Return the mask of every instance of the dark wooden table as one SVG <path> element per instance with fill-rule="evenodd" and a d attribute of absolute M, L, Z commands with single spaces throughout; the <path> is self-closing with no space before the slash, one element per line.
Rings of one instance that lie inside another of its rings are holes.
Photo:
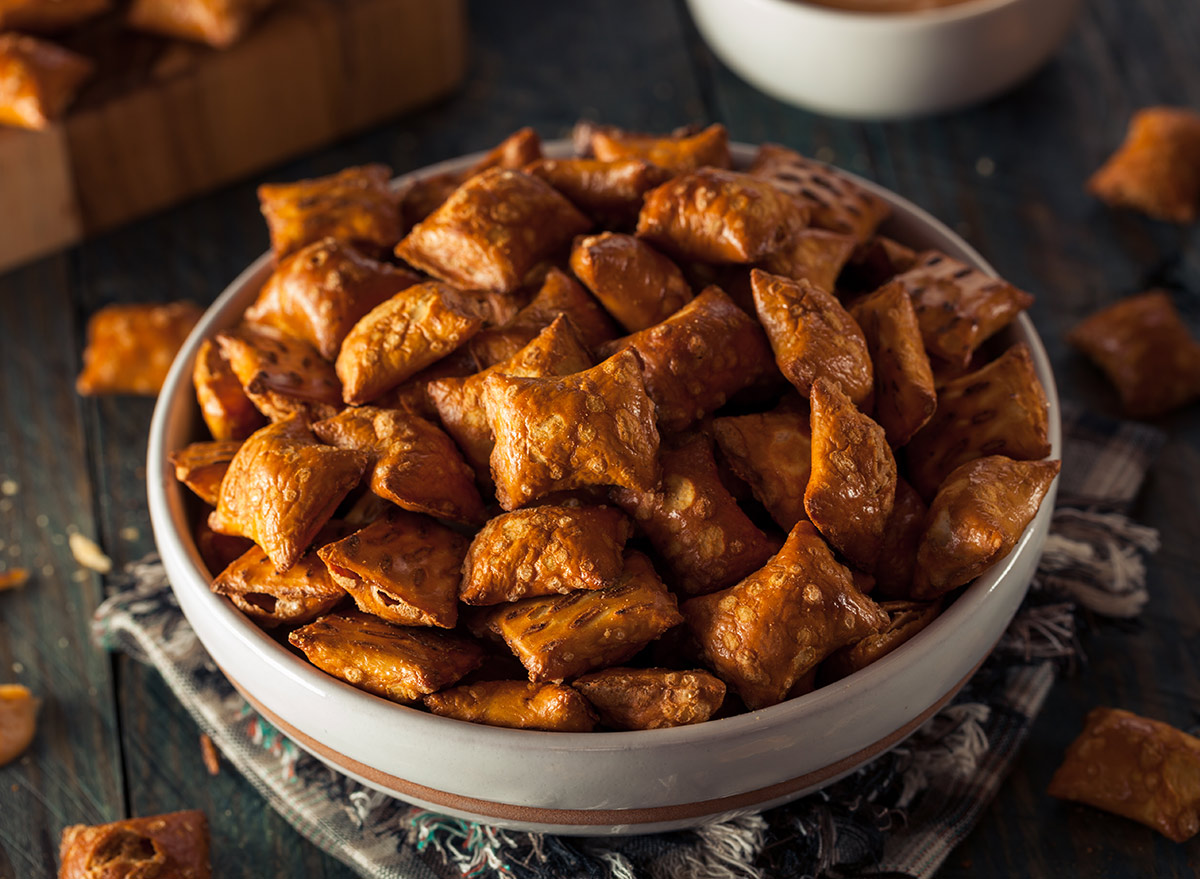
<path fill-rule="evenodd" d="M 1057 60 L 1013 93 L 982 107 L 929 121 L 862 125 L 814 116 L 758 94 L 712 58 L 679 2 L 472 3 L 472 67 L 463 88 L 449 100 L 143 222 L 0 277 L 0 565 L 29 567 L 34 579 L 19 592 L 0 595 L 0 682 L 24 682 L 44 698 L 37 741 L 23 759 L 0 770 L 0 877 L 44 877 L 54 872 L 61 827 L 191 807 L 205 809 L 212 824 L 214 874 L 223 878 L 353 875 L 299 836 L 231 769 L 210 778 L 201 762 L 197 728 L 152 670 L 92 646 L 88 620 L 104 591 L 104 578 L 79 568 L 66 544 L 72 530 L 94 537 L 119 567 L 154 550 L 144 490 L 144 448 L 152 401 L 125 397 L 82 399 L 73 393 L 87 315 L 106 303 L 190 299 L 206 305 L 268 243 L 253 193 L 257 182 L 318 175 L 360 162 L 385 161 L 400 173 L 446 157 L 488 147 L 523 124 L 548 137 L 562 136 L 581 115 L 635 129 L 665 130 L 689 121 L 722 121 L 738 141 L 780 141 L 870 177 L 926 208 L 965 235 L 1007 278 L 1038 295 L 1032 314 L 1054 362 L 1061 393 L 1097 411 L 1118 414 L 1114 396 L 1095 371 L 1063 343 L 1064 332 L 1083 316 L 1122 295 L 1159 285 L 1171 289 L 1194 330 L 1200 333 L 1200 238 L 1196 227 L 1180 228 L 1108 211 L 1081 193 L 1081 183 L 1118 142 L 1131 111 L 1156 102 L 1200 107 L 1200 6 L 1180 0 L 1092 0 Z M 1200 405 L 1160 421 L 1169 438 L 1135 510 L 1138 520 L 1161 530 L 1163 547 L 1149 564 L 1150 605 L 1134 625 L 1096 624 L 1082 637 L 1088 660 L 1076 676 L 1058 682 L 1012 773 L 976 830 L 944 867 L 942 876 L 1190 877 L 1200 873 L 1200 838 L 1178 846 L 1131 822 L 1047 798 L 1044 787 L 1088 709 L 1101 703 L 1123 707 L 1188 728 L 1200 723 Z"/>

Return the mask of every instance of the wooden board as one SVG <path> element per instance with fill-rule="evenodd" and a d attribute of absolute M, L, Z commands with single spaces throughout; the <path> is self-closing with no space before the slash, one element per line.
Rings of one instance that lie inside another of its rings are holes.
<path fill-rule="evenodd" d="M 136 84 L 95 101 L 83 98 L 65 119 L 44 132 L 0 129 L 0 270 L 167 206 L 389 118 L 448 93 L 460 82 L 465 70 L 465 15 L 462 0 L 289 0 L 273 10 L 240 44 L 222 52 L 182 43 L 168 44 L 129 77 Z"/>

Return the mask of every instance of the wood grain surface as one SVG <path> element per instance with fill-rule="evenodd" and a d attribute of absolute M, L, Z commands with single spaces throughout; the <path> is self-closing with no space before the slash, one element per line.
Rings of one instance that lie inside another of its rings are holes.
<path fill-rule="evenodd" d="M 196 728 L 154 671 L 91 647 L 87 628 L 105 579 L 78 568 L 65 543 L 71 528 L 96 538 L 118 567 L 153 550 L 144 495 L 144 452 L 151 402 L 125 397 L 80 400 L 72 391 L 86 316 L 108 302 L 189 299 L 205 305 L 268 243 L 253 194 L 258 182 L 324 174 L 354 163 L 383 160 L 402 172 L 454 155 L 489 147 L 523 124 L 550 138 L 564 135 L 580 116 L 643 130 L 665 130 L 690 121 L 722 121 L 736 140 L 782 142 L 874 179 L 934 213 L 964 235 L 1004 276 L 1038 296 L 1032 314 L 1053 361 L 1062 395 L 1101 413 L 1119 415 L 1115 396 L 1095 370 L 1063 343 L 1064 334 L 1078 319 L 1121 296 L 1153 286 L 1165 287 L 1200 336 L 1200 232 L 1110 211 L 1083 194 L 1082 182 L 1120 140 L 1130 112 L 1149 103 L 1200 106 L 1200 6 L 1175 0 L 1091 0 L 1057 59 L 1015 91 L 980 107 L 940 118 L 880 125 L 821 118 L 758 94 L 717 62 L 700 41 L 680 1 L 598 0 L 566 4 L 470 2 L 470 68 L 461 91 L 443 102 L 0 277 L 0 487 L 15 483 L 16 494 L 0 494 L 0 565 L 30 567 L 35 577 L 23 590 L 0 595 L 0 680 L 26 683 L 46 699 L 38 739 L 24 758 L 0 770 L 0 879 L 52 876 L 62 826 L 191 807 L 205 809 L 214 829 L 214 874 L 224 879 L 355 875 L 300 837 L 233 770 L 205 773 Z M 1150 605 L 1134 624 L 1088 620 L 1080 639 L 1087 660 L 1056 685 L 1009 777 L 977 828 L 941 870 L 944 877 L 1190 877 L 1200 874 L 1200 838 L 1178 846 L 1129 821 L 1047 798 L 1044 787 L 1090 707 L 1112 704 L 1193 729 L 1200 720 L 1200 405 L 1156 421 L 1170 436 L 1134 511 L 1138 520 L 1161 530 L 1163 550 L 1149 562 Z"/>

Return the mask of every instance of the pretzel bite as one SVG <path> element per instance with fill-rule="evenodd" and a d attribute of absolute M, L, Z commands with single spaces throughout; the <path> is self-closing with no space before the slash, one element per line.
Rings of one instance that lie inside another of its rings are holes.
<path fill-rule="evenodd" d="M 599 590 L 575 591 L 564 595 L 528 598 L 498 607 L 485 618 L 488 629 L 504 640 L 526 669 L 531 681 L 563 681 L 593 669 L 626 661 L 667 630 L 682 622 L 675 596 L 668 591 L 645 556 L 633 551 L 626 556 L 626 564 L 618 583 Z"/>
<path fill-rule="evenodd" d="M 795 201 L 766 182 L 739 172 L 705 168 L 677 177 L 648 192 L 638 219 L 637 236 L 680 258 L 702 262 L 746 264 L 759 262 L 771 253 L 791 246 L 797 235 L 807 224 L 807 213 Z"/>
<path fill-rule="evenodd" d="M 497 486 L 497 499 L 504 510 L 513 510 L 551 492 L 593 486 L 615 485 L 646 492 L 659 483 L 658 451 L 659 441 L 653 402 L 647 397 L 638 354 L 626 349 L 590 369 L 560 378 L 511 377 L 499 373 L 488 376 L 484 384 L 484 402 L 496 442 L 491 457 L 492 476 Z"/>
<path fill-rule="evenodd" d="M 1153 418 L 1185 405 L 1200 396 L 1200 346 L 1192 336 L 1166 292 L 1155 290 L 1124 299 L 1094 314 L 1076 326 L 1067 337 L 1069 343 L 1083 352 L 1101 368 L 1117 390 L 1126 413 L 1136 418 Z"/>
<path fill-rule="evenodd" d="M 17 684 L 0 684 L 0 767 L 12 762 L 30 745 L 36 732 L 36 717 L 40 701 L 25 686 Z"/>
<path fill-rule="evenodd" d="M 811 435 L 808 415 L 789 411 L 770 412 L 714 419 L 712 423 L 713 434 L 719 448 L 736 476 L 748 484 L 754 496 L 785 531 L 790 531 L 796 523 L 807 518 L 804 506 L 804 495 L 811 471 Z"/>
<path fill-rule="evenodd" d="M 863 331 L 873 364 L 874 374 L 874 418 L 884 429 L 889 443 L 895 448 L 903 446 L 933 415 L 938 403 L 931 366 L 911 299 L 901 284 L 891 283 L 852 306 L 850 313 Z"/>
<path fill-rule="evenodd" d="M 544 180 L 570 200 L 575 205 L 606 228 L 633 225 L 640 210 L 645 192 L 665 182 L 672 176 L 670 171 L 642 159 L 630 158 L 607 161 L 586 158 L 548 159 L 543 158 L 528 165 L 523 169 L 526 173 Z"/>
<path fill-rule="evenodd" d="M 434 424 L 416 415 L 395 410 L 365 406 L 346 410 L 335 417 L 312 425 L 313 432 L 324 442 L 339 448 L 361 450 L 371 456 L 369 487 L 372 492 L 405 509 L 465 524 L 477 525 L 485 519 L 483 503 L 475 484 L 472 470 L 463 460 L 453 441 Z"/>
<path fill-rule="evenodd" d="M 770 347 L 759 324 L 741 310 L 718 287 L 710 287 L 662 323 L 600 347 L 601 356 L 632 348 L 641 356 L 647 393 L 657 406 L 659 428 L 666 432 L 681 431 L 723 405 L 734 394 L 774 371 Z"/>
<path fill-rule="evenodd" d="M 890 601 L 881 603 L 877 606 L 888 616 L 888 623 L 879 631 L 864 638 L 853 645 L 839 649 L 824 660 L 820 666 L 819 675 L 823 684 L 832 683 L 866 667 L 889 653 L 906 642 L 936 619 L 941 610 L 941 602 Z"/>
<path fill-rule="evenodd" d="M 72 100 L 81 84 L 93 74 L 94 66 L 88 59 L 50 42 L 15 33 L 0 33 L 0 123 L 35 130 L 45 129 L 52 121 L 60 117 Z"/>
<path fill-rule="evenodd" d="M 522 172 L 493 168 L 467 180 L 428 217 L 417 224 L 395 248 L 395 254 L 412 265 L 443 281 L 465 288 L 511 292 L 525 284 L 538 263 L 590 228 L 592 222 L 546 182 Z"/>
<path fill-rule="evenodd" d="M 1061 461 L 1017 461 L 1001 456 L 988 456 L 965 463 L 950 473 L 939 489 L 930 507 L 918 549 L 910 596 L 917 600 L 931 600 L 971 581 L 1009 553 L 1037 512 L 1042 500 L 1061 467 Z"/>
<path fill-rule="evenodd" d="M 59 879 L 104 879 L 120 877 L 185 877 L 189 879 L 210 879 L 209 832 L 204 812 L 192 810 L 124 820 L 95 826 L 73 825 L 64 828 L 61 835 Z"/>
<path fill-rule="evenodd" d="M 395 195 L 389 186 L 392 170 L 381 163 L 348 168 L 328 176 L 283 184 L 265 184 L 258 187 L 260 209 L 268 225 L 273 252 L 277 261 L 307 245 L 330 237 L 354 245 L 369 255 L 381 254 L 397 243 L 402 233 Z"/>
<path fill-rule="evenodd" d="M 276 0 L 133 0 L 127 15 L 127 22 L 131 28 L 173 38 L 182 39 L 205 44 L 217 49 L 228 48 L 242 39 L 258 16 Z"/>
<path fill-rule="evenodd" d="M 830 291 L 834 289 L 842 269 L 856 247 L 856 239 L 851 235 L 814 228 L 800 230 L 791 246 L 770 254 L 765 258 L 760 267 L 769 273 L 779 275 L 795 281 L 806 280 L 818 288 Z"/>
<path fill-rule="evenodd" d="M 1068 749 L 1062 764 L 1054 774 L 1047 792 L 1052 796 L 1085 804 L 1137 821 L 1182 844 L 1200 832 L 1200 740 L 1167 724 L 1118 709 L 1098 707 L 1088 713 L 1083 731 Z"/>
<path fill-rule="evenodd" d="M 1047 398 L 1035 372 L 1029 347 L 1021 342 L 978 370 L 947 383 L 938 393 L 936 411 L 929 423 L 913 437 L 907 448 L 909 476 L 915 488 L 927 499 L 932 498 L 947 475 L 962 463 L 987 455 L 1000 455 L 1019 460 L 1037 460 L 1049 454 Z"/>
<path fill-rule="evenodd" d="M 911 248 L 884 236 L 876 235 L 855 249 L 838 279 L 840 289 L 854 293 L 869 293 L 882 287 L 896 276 L 913 268 L 917 261 L 917 253 Z"/>
<path fill-rule="evenodd" d="M 111 8 L 111 0 L 0 0 L 0 30 L 15 30 L 24 32 L 49 33 L 69 28 L 105 12 Z"/>
<path fill-rule="evenodd" d="M 426 696 L 424 703 L 431 713 L 464 721 L 502 727 L 559 732 L 590 732 L 594 728 L 596 718 L 586 699 L 573 688 L 555 683 L 537 683 L 508 680 L 492 680 L 465 685 Z"/>
<path fill-rule="evenodd" d="M 903 478 L 897 477 L 894 506 L 884 531 L 882 543 L 873 573 L 878 597 L 889 599 L 899 599 L 908 598 L 912 583 L 917 551 L 923 532 L 928 508 L 918 492 Z"/>
<path fill-rule="evenodd" d="M 503 326 L 484 330 L 469 341 L 467 347 L 475 356 L 481 368 L 491 366 L 511 358 L 560 315 L 569 317 L 586 349 L 591 350 L 601 343 L 616 337 L 618 330 L 614 322 L 603 309 L 574 278 L 557 268 L 551 268 L 535 297 Z"/>
<path fill-rule="evenodd" d="M 239 380 L 213 340 L 205 339 L 198 350 L 193 369 L 193 385 L 202 416 L 213 438 L 218 441 L 243 440 L 265 424 L 267 420 L 246 395 Z"/>
<path fill-rule="evenodd" d="M 753 524 L 721 482 L 709 440 L 701 433 L 684 438 L 676 448 L 663 448 L 661 455 L 663 475 L 661 485 L 649 491 L 624 488 L 612 489 L 612 497 L 635 521 L 667 565 L 673 586 L 683 594 L 696 595 L 711 592 L 732 584 L 761 566 L 778 546 Z"/>
<path fill-rule="evenodd" d="M 507 360 L 469 376 L 438 379 L 427 384 L 427 393 L 443 424 L 462 450 L 467 460 L 481 476 L 481 482 L 490 479 L 488 468 L 494 439 L 483 401 L 483 389 L 488 377 L 494 374 L 537 377 L 569 375 L 590 368 L 592 361 L 571 322 L 565 315 L 559 315 L 551 325 Z"/>
<path fill-rule="evenodd" d="M 240 441 L 195 442 L 170 454 L 169 459 L 175 470 L 176 478 L 187 486 L 208 505 L 215 506 L 218 502 L 220 486 L 229 465 L 241 445 Z"/>
<path fill-rule="evenodd" d="M 1032 304 L 1034 298 L 1004 280 L 992 277 L 936 251 L 928 251 L 919 256 L 916 265 L 896 278 L 912 298 L 927 353 L 931 357 L 966 366 L 976 348 Z"/>
<path fill-rule="evenodd" d="M 229 535 L 217 533 L 209 527 L 208 516 L 200 516 L 193 527 L 193 539 L 210 577 L 215 576 L 255 545 L 253 541 L 239 535 Z"/>
<path fill-rule="evenodd" d="M 223 570 L 212 582 L 211 589 L 214 593 L 228 597 L 236 607 L 264 628 L 303 625 L 332 610 L 346 596 L 346 591 L 333 581 L 324 563 L 314 551 L 307 552 L 284 573 L 278 573 L 265 552 L 257 546 L 253 546 Z M 327 528 L 328 534 L 317 538 L 327 540 L 342 533 L 340 528 L 331 529 Z"/>
<path fill-rule="evenodd" d="M 248 322 L 270 326 L 283 333 L 310 342 L 329 362 L 336 358 L 344 338 L 355 324 L 371 310 L 401 290 L 420 282 L 420 276 L 365 256 L 349 244 L 331 237 L 307 245 L 281 260 L 244 316 Z"/>
<path fill-rule="evenodd" d="M 372 615 L 352 611 L 328 615 L 290 633 L 288 640 L 318 668 L 364 691 L 404 704 L 416 702 L 426 695 L 453 684 L 481 664 L 485 653 L 480 645 L 466 637 L 425 627 L 401 627 L 392 625 Z"/>
<path fill-rule="evenodd" d="M 866 339 L 855 321 L 834 296 L 804 280 L 797 282 L 756 269 L 751 272 L 751 284 L 757 313 L 770 341 L 780 371 L 806 398 L 815 379 L 823 376 L 839 384 L 857 406 L 866 400 L 873 389 L 874 373 Z"/>
<path fill-rule="evenodd" d="M 346 494 L 357 485 L 370 462 L 367 452 L 338 449 L 318 443 L 302 420 L 294 418 L 264 427 L 247 439 L 235 456 L 222 483 L 218 506 L 210 516 L 210 527 L 219 533 L 247 536 L 265 550 L 280 574 L 292 566 L 304 553 Z"/>
<path fill-rule="evenodd" d="M 613 585 L 624 568 L 623 549 L 632 532 L 632 526 L 620 510 L 608 506 L 574 507 L 546 505 L 503 514 L 492 519 L 474 537 L 462 566 L 461 601 L 474 605 L 488 605 L 513 601 L 524 597 L 560 594 L 578 590 L 595 590 Z"/>
<path fill-rule="evenodd" d="M 336 584 L 349 593 L 360 610 L 397 625 L 453 628 L 457 620 L 457 596 L 461 577 L 460 571 L 468 543 L 466 538 L 426 517 L 402 511 L 392 511 L 387 516 L 340 540 L 322 547 L 317 553 Z"/>
<path fill-rule="evenodd" d="M 808 521 L 794 527 L 781 550 L 762 567 L 731 588 L 687 600 L 680 609 L 710 668 L 736 690 L 750 710 L 778 704 L 788 696 L 790 689 L 830 653 L 878 631 L 888 624 L 888 617 L 873 601 L 856 590 L 850 571 L 837 562 L 822 538 Z"/>
<path fill-rule="evenodd" d="M 1132 116 L 1123 144 L 1087 182 L 1086 190 L 1109 205 L 1135 209 L 1156 219 L 1178 223 L 1194 223 L 1200 210 L 1200 113 L 1185 108 L 1158 106 L 1141 109 Z"/>
<path fill-rule="evenodd" d="M 354 326 L 344 339 L 336 361 L 336 372 L 343 385 L 343 397 L 348 406 L 368 403 L 453 351 L 478 332 L 484 323 L 472 297 L 452 287 L 436 282 L 426 282 L 404 289 L 373 309 Z"/>
<path fill-rule="evenodd" d="M 722 704 L 726 690 L 725 683 L 703 670 L 677 671 L 660 668 L 608 668 L 579 678 L 571 685 L 583 694 L 597 711 L 604 725 L 618 729 L 637 730 L 665 728 L 699 723 L 708 720 Z"/>
<path fill-rule="evenodd" d="M 727 131 L 723 125 L 713 124 L 698 133 L 678 136 L 660 136 L 636 134 L 609 127 L 594 130 L 590 139 L 590 149 L 597 160 L 612 161 L 635 158 L 643 159 L 674 174 L 683 174 L 705 166 L 728 169 L 732 164 Z"/>
<path fill-rule="evenodd" d="M 342 408 L 342 391 L 340 382 L 332 367 L 308 342 L 282 334 L 271 328 L 248 324 L 242 324 L 232 329 L 219 332 L 214 339 L 219 349 L 253 405 L 272 421 L 280 421 L 298 415 L 310 420 L 331 417 Z"/>
<path fill-rule="evenodd" d="M 202 313 L 200 307 L 188 302 L 179 302 L 162 305 L 120 304 L 106 306 L 94 313 L 88 321 L 87 346 L 83 354 L 84 366 L 76 381 L 76 391 L 83 395 L 120 394 L 156 395 L 160 390 L 176 354 Z"/>
<path fill-rule="evenodd" d="M 866 572 L 873 571 L 883 542 L 885 528 L 893 510 L 897 479 L 897 465 L 882 428 L 870 418 L 860 412 L 837 385 L 821 377 L 813 384 L 811 402 L 811 473 L 805 490 L 804 501 L 807 515 L 817 529 L 856 569 Z"/>
<path fill-rule="evenodd" d="M 682 272 L 672 261 L 649 245 L 632 236 L 610 232 L 603 233 L 580 238 L 575 241 L 570 258 L 571 269 L 616 320 L 629 332 L 635 332 L 658 323 L 675 313 L 694 296 Z"/>
<path fill-rule="evenodd" d="M 807 158 L 792 150 L 775 144 L 762 144 L 748 172 L 770 182 L 782 191 L 790 194 L 811 212 L 811 226 L 853 236 L 859 242 L 866 242 L 891 211 L 886 201 L 853 181 L 846 175 L 827 165 Z"/>
<path fill-rule="evenodd" d="M 487 153 L 475 164 L 462 172 L 447 172 L 426 176 L 407 185 L 401 196 L 401 212 L 406 230 L 425 218 L 435 210 L 467 179 L 491 168 L 519 169 L 538 160 L 542 154 L 540 138 L 532 128 L 526 127 L 515 132 Z"/>

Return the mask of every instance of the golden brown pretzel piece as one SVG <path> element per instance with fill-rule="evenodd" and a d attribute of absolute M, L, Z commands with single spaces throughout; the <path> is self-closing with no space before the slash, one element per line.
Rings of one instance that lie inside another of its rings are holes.
<path fill-rule="evenodd" d="M 492 475 L 497 487 L 497 499 L 504 510 L 513 510 L 551 492 L 593 486 L 617 485 L 640 491 L 651 490 L 659 480 L 658 452 L 659 440 L 653 404 L 646 393 L 640 362 L 635 352 L 624 350 L 589 370 L 558 378 L 509 377 L 498 373 L 488 377 L 484 386 L 484 401 L 496 441 L 491 458 Z"/>
<path fill-rule="evenodd" d="M 288 641 L 320 669 L 362 690 L 399 703 L 413 703 L 428 694 L 453 684 L 483 661 L 483 650 L 477 643 L 460 635 L 431 628 L 394 626 L 374 616 L 358 612 L 328 615 L 290 633 Z"/>
<path fill-rule="evenodd" d="M 487 605 L 515 601 L 520 598 L 606 588 L 615 584 L 624 567 L 623 552 L 625 543 L 632 534 L 632 525 L 621 511 L 613 507 L 573 507 L 545 505 L 506 513 L 490 520 L 475 536 L 463 562 L 460 598 L 466 604 Z"/>
<path fill-rule="evenodd" d="M 808 159 L 793 150 L 774 144 L 762 144 L 750 168 L 750 174 L 770 182 L 781 190 L 790 194 L 810 211 L 812 225 L 818 228 L 851 235 L 859 242 L 867 241 L 890 212 L 888 203 L 835 169 L 816 161 Z"/>
<path fill-rule="evenodd" d="M 859 411 L 837 385 L 824 377 L 813 382 L 811 401 L 811 471 L 805 491 L 804 502 L 808 517 L 825 538 L 858 570 L 870 573 L 874 568 L 883 542 L 885 529 L 893 508 L 898 474 L 896 461 L 882 428 L 870 418 Z"/>
<path fill-rule="evenodd" d="M 797 235 L 807 224 L 807 212 L 792 199 L 765 181 L 736 171 L 704 168 L 675 178 L 647 193 L 638 221 L 637 235 L 670 254 L 680 258 L 720 264 L 755 264 L 771 253 L 791 246 Z"/>
<path fill-rule="evenodd" d="M 436 379 L 427 384 L 426 392 L 447 431 L 458 444 L 467 460 L 480 476 L 482 482 L 490 481 L 489 465 L 494 439 L 483 401 L 483 389 L 488 376 L 495 374 L 542 377 L 568 375 L 585 370 L 592 366 L 592 361 L 569 318 L 561 314 L 526 345 L 509 358 L 486 369 L 468 376 Z"/>
<path fill-rule="evenodd" d="M 921 253 L 912 268 L 895 278 L 896 282 L 902 284 L 912 298 L 927 353 L 933 359 L 939 359 L 952 365 L 967 366 L 975 350 L 986 340 L 1012 321 L 1033 302 L 1033 297 L 1004 280 L 993 277 L 937 251 Z"/>
<path fill-rule="evenodd" d="M 988 456 L 971 461 L 957 468 L 943 482 L 928 511 L 925 529 L 919 545 L 910 596 L 919 600 L 930 600 L 970 582 L 1010 552 L 1036 514 L 1044 497 L 1061 467 L 1061 461 L 1017 461 L 1001 456 Z"/>
<path fill-rule="evenodd" d="M 929 421 L 911 440 L 906 451 L 910 481 L 926 500 L 932 499 L 948 474 L 963 463 L 987 455 L 1000 455 L 1019 460 L 1037 460 L 1050 453 L 1048 404 L 1045 392 L 1036 375 L 1029 346 L 1019 343 L 979 369 L 947 383 L 938 391 L 936 412 Z"/>
<path fill-rule="evenodd" d="M 1135 209 L 1157 219 L 1179 223 L 1192 223 L 1200 212 L 1200 113 L 1188 108 L 1157 106 L 1141 109 L 1132 116 L 1123 144 L 1087 182 L 1087 191 L 1108 204 Z"/>
<path fill-rule="evenodd" d="M 599 128 L 592 133 L 589 146 L 595 157 L 602 161 L 613 161 L 632 158 L 641 158 L 674 174 L 686 173 L 702 167 L 729 168 L 732 162 L 727 131 L 723 125 L 713 124 L 698 133 L 675 136 L 656 136 L 623 131 L 610 127 Z"/>
<path fill-rule="evenodd" d="M 504 640 L 523 665 L 532 681 L 560 681 L 576 677 L 594 669 L 626 661 L 670 628 L 682 622 L 675 596 L 668 591 L 645 556 L 631 551 L 625 558 L 625 567 L 616 584 L 597 590 L 576 591 L 565 595 L 526 598 L 511 604 L 501 605 L 485 617 L 485 626 Z"/>
<path fill-rule="evenodd" d="M 884 428 L 889 443 L 895 448 L 903 446 L 930 420 L 939 404 L 932 371 L 911 298 L 901 284 L 891 283 L 852 305 L 850 312 L 864 334 L 873 364 L 874 376 L 873 418 Z"/>
<path fill-rule="evenodd" d="M 395 195 L 390 187 L 391 169 L 381 163 L 346 168 L 332 175 L 282 184 L 264 184 L 258 188 L 260 209 L 268 224 L 274 256 L 277 261 L 310 244 L 331 237 L 354 245 L 368 255 L 378 255 L 390 248 L 400 239 L 402 231 Z"/>
<path fill-rule="evenodd" d="M 707 720 L 721 707 L 726 691 L 725 684 L 713 675 L 700 669 L 681 671 L 662 668 L 631 668 L 613 667 L 582 676 L 571 684 L 583 694 L 597 711 L 605 725 L 618 729 L 659 729 L 699 723 Z"/>
<path fill-rule="evenodd" d="M 84 395 L 115 394 L 133 394 L 155 396 L 160 390 L 177 352 L 201 315 L 201 309 L 188 301 L 158 305 L 138 304 L 118 304 L 105 306 L 92 315 L 88 322 L 84 366 L 76 381 L 77 392 Z"/>
<path fill-rule="evenodd" d="M 324 546 L 317 552 L 335 583 L 351 595 L 359 609 L 396 625 L 453 628 L 457 620 L 457 598 L 461 577 L 460 570 L 468 543 L 467 538 L 424 516 L 397 510 L 336 542 Z"/>
<path fill-rule="evenodd" d="M 483 503 L 475 484 L 472 471 L 449 436 L 431 422 L 414 414 L 391 409 L 364 406 L 345 410 L 333 418 L 312 424 L 312 431 L 324 442 L 339 448 L 361 450 L 371 456 L 369 487 L 372 492 L 405 509 L 469 525 L 478 525 L 485 519 Z"/>
<path fill-rule="evenodd" d="M 880 630 L 889 620 L 874 602 L 855 587 L 850 571 L 839 563 L 811 523 L 801 522 L 793 529 L 782 549 L 758 570 L 731 588 L 688 600 L 681 607 L 682 614 L 699 643 L 710 668 L 737 691 L 750 710 L 782 702 L 796 683 L 830 653 Z"/>
<path fill-rule="evenodd" d="M 636 332 L 665 320 L 693 298 L 693 292 L 678 266 L 669 258 L 634 236 L 611 232 L 578 238 L 574 243 L 570 259 L 571 269 L 616 320 L 629 332 Z"/>
<path fill-rule="evenodd" d="M 1050 782 L 1048 793 L 1055 797 L 1079 802 L 1138 821 L 1176 842 L 1184 843 L 1200 832 L 1200 740 L 1164 723 L 1115 708 L 1099 707 L 1088 713 L 1083 731 L 1067 750 L 1066 756 Z"/>
<path fill-rule="evenodd" d="M 438 209 L 416 225 L 394 249 L 397 256 L 434 277 L 463 288 L 511 292 L 526 284 L 538 263 L 568 243 L 575 235 L 585 233 L 593 223 L 545 181 L 519 171 L 493 168 L 465 181 Z"/>
<path fill-rule="evenodd" d="M 366 452 L 338 449 L 318 443 L 302 420 L 294 418 L 262 428 L 245 441 L 235 456 L 222 483 L 218 506 L 209 518 L 211 528 L 219 533 L 242 535 L 253 540 L 266 551 L 279 573 L 288 570 L 305 552 L 347 493 L 358 484 L 370 461 Z"/>
<path fill-rule="evenodd" d="M 434 714 L 474 723 L 511 728 L 540 730 L 554 732 L 590 732 L 595 726 L 595 715 L 586 699 L 575 690 L 562 684 L 504 680 L 494 680 L 465 685 L 426 696 L 424 703 Z"/>
<path fill-rule="evenodd" d="M 192 810 L 118 821 L 95 826 L 73 825 L 64 828 L 61 835 L 59 879 L 132 879 L 136 877 L 154 877 L 186 879 L 210 879 L 209 832 L 204 812 Z"/>
<path fill-rule="evenodd" d="M 1076 326 L 1067 337 L 1070 344 L 1082 351 L 1102 369 L 1116 389 L 1126 413 L 1132 417 L 1153 418 L 1200 398 L 1200 344 L 1194 339 L 1166 291 L 1154 290 L 1123 299 L 1095 313 Z"/>
<path fill-rule="evenodd" d="M 867 400 L 873 389 L 874 374 L 866 339 L 854 319 L 833 295 L 804 280 L 797 282 L 756 269 L 751 272 L 751 284 L 757 313 L 770 341 L 779 370 L 807 398 L 814 380 L 822 375 L 839 384 L 857 406 Z"/>
<path fill-rule="evenodd" d="M 309 342 L 329 361 L 336 359 L 343 340 L 356 323 L 370 311 L 399 291 L 422 281 L 415 273 L 366 257 L 352 245 L 334 238 L 326 238 L 303 247 L 281 260 L 245 314 L 245 321 L 273 327 L 283 333 Z"/>
<path fill-rule="evenodd" d="M 218 441 L 243 440 L 268 422 L 246 395 L 240 382 L 213 339 L 205 339 L 198 350 L 193 369 L 193 385 L 203 419 L 214 439 Z"/>
<path fill-rule="evenodd" d="M 9 125 L 36 130 L 44 129 L 54 120 L 60 117 L 72 100 L 82 83 L 92 75 L 95 66 L 88 59 L 53 43 L 18 33 L 0 33 L 0 125 Z"/>
<path fill-rule="evenodd" d="M 725 404 L 730 397 L 774 371 L 771 349 L 761 327 L 717 287 L 708 287 L 697 297 L 660 323 L 600 347 L 602 357 L 632 347 L 642 359 L 646 391 L 657 406 L 659 430 L 678 433 Z"/>
<path fill-rule="evenodd" d="M 357 322 L 344 339 L 335 364 L 336 372 L 343 385 L 343 397 L 348 406 L 368 403 L 445 357 L 477 333 L 484 324 L 478 304 L 474 298 L 448 285 L 437 282 L 425 282 L 404 289 L 373 309 Z"/>
<path fill-rule="evenodd" d="M 634 520 L 638 530 L 644 533 L 667 565 L 673 587 L 684 594 L 695 595 L 711 592 L 729 585 L 762 565 L 779 544 L 767 537 L 745 514 L 721 482 L 709 439 L 701 434 L 692 434 L 672 448 L 664 448 L 661 453 L 663 478 L 660 486 L 648 491 L 623 487 L 611 490 L 612 497 Z"/>
<path fill-rule="evenodd" d="M 330 611 L 345 597 L 346 592 L 332 580 L 326 567 L 315 551 L 307 552 L 283 574 L 277 572 L 266 553 L 257 546 L 253 546 L 223 569 L 210 586 L 214 593 L 228 597 L 235 606 L 262 627 L 271 628 L 281 625 L 294 626 L 305 624 Z M 316 538 L 316 544 L 340 536 L 343 528 L 326 526 L 325 533 Z"/>

